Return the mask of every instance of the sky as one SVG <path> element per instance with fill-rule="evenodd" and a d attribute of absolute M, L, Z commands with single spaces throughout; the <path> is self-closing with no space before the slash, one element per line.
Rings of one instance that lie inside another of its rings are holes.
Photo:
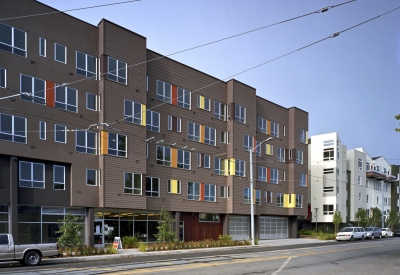
<path fill-rule="evenodd" d="M 286 108 L 297 107 L 309 113 L 309 136 L 333 132 L 337 132 L 342 142 L 349 149 L 363 147 L 371 157 L 382 156 L 391 164 L 400 164 L 400 133 L 393 131 L 400 123 L 393 117 L 400 113 L 400 9 L 384 16 L 282 58 L 234 77 L 238 80 L 256 89 L 258 95 Z M 147 49 L 166 55 L 316 11 L 324 7 L 338 5 L 348 0 L 148 0 L 85 10 L 68 12 L 73 16 L 96 26 L 104 18 L 147 38 Z M 240 72 L 308 45 L 400 6 L 400 2 L 393 0 L 359 0 L 330 9 L 326 12 L 314 14 L 207 46 L 171 56 L 170 58 L 220 79 L 225 79 Z M 62 11 L 71 9 L 118 2 L 124 0 L 71 0 L 67 1 L 41 0 L 39 1 Z"/>

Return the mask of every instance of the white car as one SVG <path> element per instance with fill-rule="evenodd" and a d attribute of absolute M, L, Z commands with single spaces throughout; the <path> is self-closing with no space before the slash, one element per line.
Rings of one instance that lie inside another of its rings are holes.
<path fill-rule="evenodd" d="M 337 233 L 336 238 L 337 241 L 346 240 L 352 241 L 356 239 L 359 239 L 364 240 L 366 236 L 366 232 L 365 232 L 364 228 L 360 227 L 346 227 L 341 230 L 341 231 Z"/>
<path fill-rule="evenodd" d="M 390 228 L 381 228 L 382 233 L 382 237 L 393 237 L 393 233 Z"/>

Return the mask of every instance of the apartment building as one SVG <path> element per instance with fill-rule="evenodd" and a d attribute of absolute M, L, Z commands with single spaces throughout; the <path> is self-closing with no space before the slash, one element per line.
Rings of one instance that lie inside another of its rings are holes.
<path fill-rule="evenodd" d="M 18 243 L 33 242 L 41 243 L 56 241 L 57 223 L 67 212 L 77 216 L 85 228 L 81 235 L 86 244 L 100 246 L 111 242 L 115 236 L 135 236 L 143 241 L 154 241 L 159 219 L 159 212 L 163 207 L 170 212 L 175 220 L 174 227 L 180 240 L 216 239 L 221 234 L 230 234 L 236 239 L 248 239 L 250 235 L 250 195 L 255 196 L 255 230 L 257 239 L 292 238 L 297 236 L 297 217 L 307 215 L 308 196 L 307 149 L 308 113 L 295 107 L 285 108 L 256 95 L 256 89 L 236 80 L 223 81 L 161 55 L 146 48 L 146 38 L 104 19 L 96 27 L 63 13 L 53 13 L 46 15 L 1 21 L 0 26 L 0 170 L 1 187 L 0 198 L 1 232 L 12 232 Z M 5 18 L 53 12 L 57 10 L 33 0 L 7 1 L 0 2 L 0 17 Z M 253 156 L 254 191 L 249 188 L 249 151 L 256 147 Z"/>
<path fill-rule="evenodd" d="M 392 184 L 396 181 L 396 176 L 392 175 L 391 167 L 384 157 L 370 157 L 366 151 L 362 148 L 353 149 L 347 150 L 346 146 L 342 144 L 337 133 L 329 133 L 313 136 L 311 138 L 311 143 L 309 149 L 310 161 L 311 193 L 310 202 L 313 213 L 312 218 L 313 223 L 321 223 L 320 226 L 332 227 L 332 216 L 335 211 L 340 211 L 344 224 L 356 223 L 355 214 L 360 208 L 366 209 L 367 215 L 371 215 L 371 209 L 376 207 L 381 210 L 386 220 L 391 209 L 392 191 Z M 314 211 L 317 208 L 322 211 Z M 319 214 L 316 218 L 316 212 Z"/>

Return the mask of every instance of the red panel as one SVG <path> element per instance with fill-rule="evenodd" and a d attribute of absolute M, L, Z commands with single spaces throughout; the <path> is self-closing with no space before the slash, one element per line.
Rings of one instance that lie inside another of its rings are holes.
<path fill-rule="evenodd" d="M 177 87 L 172 85 L 172 104 L 174 105 L 178 105 L 177 92 Z"/>
<path fill-rule="evenodd" d="M 205 187 L 204 183 L 200 183 L 200 201 L 204 201 Z"/>
<path fill-rule="evenodd" d="M 184 241 L 198 241 L 202 240 L 211 239 L 218 240 L 218 236 L 223 234 L 223 224 L 224 214 L 220 214 L 220 222 L 199 222 L 199 213 L 193 213 L 181 212 L 180 221 L 184 223 Z"/>
<path fill-rule="evenodd" d="M 50 81 L 47 81 L 46 79 L 46 105 L 53 107 L 55 107 L 55 83 Z"/>
<path fill-rule="evenodd" d="M 270 177 L 271 171 L 270 173 L 270 168 L 266 168 L 267 170 L 267 182 L 270 182 Z"/>

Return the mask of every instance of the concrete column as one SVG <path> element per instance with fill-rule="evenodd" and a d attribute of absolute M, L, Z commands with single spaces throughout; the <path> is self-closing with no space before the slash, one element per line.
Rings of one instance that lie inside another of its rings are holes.
<path fill-rule="evenodd" d="M 9 228 L 10 232 L 13 236 L 14 242 L 15 244 L 19 244 L 18 235 L 18 179 L 18 158 L 14 156 L 11 156 L 10 161 L 10 196 L 9 219 Z"/>
<path fill-rule="evenodd" d="M 260 225 L 260 217 L 261 216 L 257 215 L 255 217 L 254 227 L 255 225 L 255 239 L 258 239 L 259 241 L 260 237 L 260 229 L 259 231 Z"/>
<path fill-rule="evenodd" d="M 85 238 L 86 246 L 91 247 L 95 246 L 94 245 L 94 208 L 86 208 L 85 227 Z"/>
<path fill-rule="evenodd" d="M 223 226 L 223 233 L 224 235 L 228 235 L 229 233 L 229 215 L 227 214 L 221 214 L 222 218 Z"/>
<path fill-rule="evenodd" d="M 291 238 L 297 238 L 297 233 L 298 229 L 297 224 L 297 216 L 291 216 L 289 217 L 288 218 L 288 237 Z"/>

